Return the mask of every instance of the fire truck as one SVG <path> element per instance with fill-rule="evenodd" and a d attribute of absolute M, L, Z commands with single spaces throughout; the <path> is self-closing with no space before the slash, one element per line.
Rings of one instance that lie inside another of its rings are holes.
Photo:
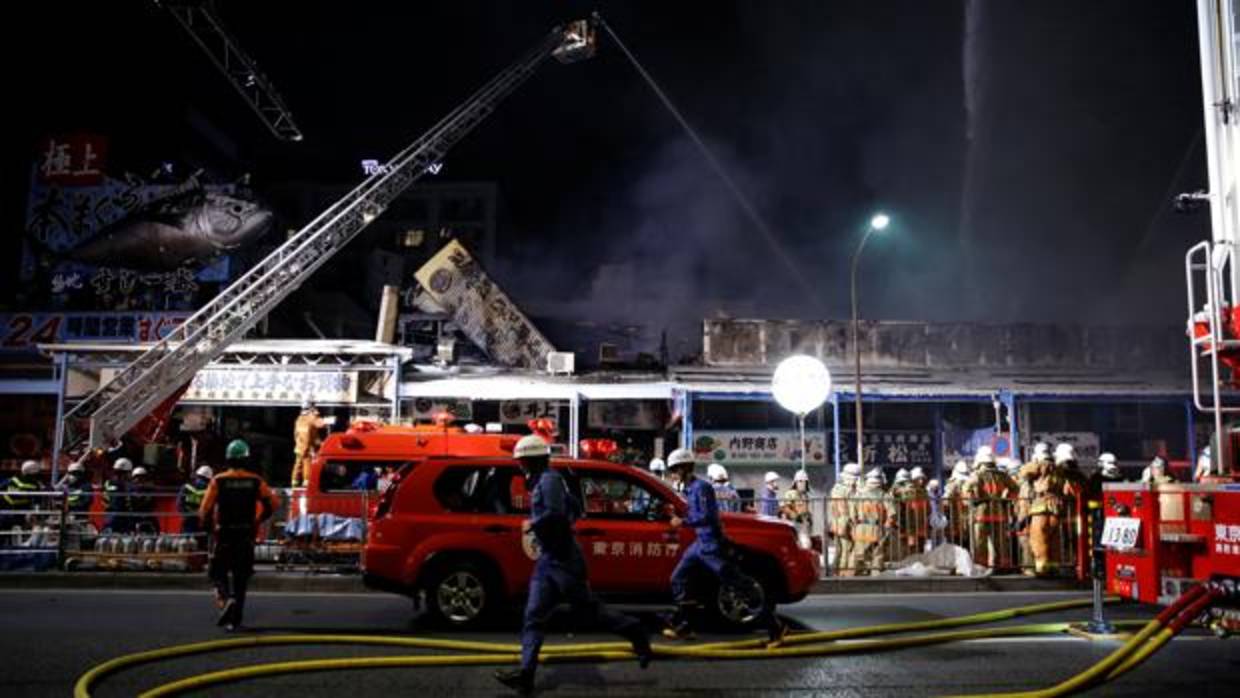
<path fill-rule="evenodd" d="M 1184 257 L 1188 304 L 1187 331 L 1195 407 L 1213 421 L 1213 438 L 1198 463 L 1193 484 L 1111 484 L 1103 488 L 1101 543 L 1106 549 L 1105 564 L 1108 591 L 1127 598 L 1166 605 L 1177 603 L 1196 587 L 1206 586 L 1217 600 L 1229 601 L 1232 607 L 1213 610 L 1214 628 L 1220 632 L 1240 630 L 1240 611 L 1234 610 L 1240 584 L 1240 418 L 1240 304 L 1236 301 L 1240 287 L 1240 128 L 1240 6 L 1236 0 L 1197 0 L 1209 190 L 1178 196 L 1178 206 L 1209 208 L 1212 237 L 1192 247 Z"/>

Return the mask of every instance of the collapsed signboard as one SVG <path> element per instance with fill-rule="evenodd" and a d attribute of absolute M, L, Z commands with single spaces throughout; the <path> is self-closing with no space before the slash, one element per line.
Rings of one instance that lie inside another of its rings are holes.
<path fill-rule="evenodd" d="M 458 241 L 453 240 L 420 268 L 414 277 L 432 299 L 451 313 L 465 335 L 496 362 L 505 366 L 544 369 L 547 355 L 555 349 L 508 297 L 487 275 L 480 265 Z"/>

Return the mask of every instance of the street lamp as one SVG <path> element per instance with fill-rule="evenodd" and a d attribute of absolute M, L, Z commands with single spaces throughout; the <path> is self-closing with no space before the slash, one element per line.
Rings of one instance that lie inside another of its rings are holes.
<path fill-rule="evenodd" d="M 859 342 L 859 319 L 857 293 L 857 271 L 859 258 L 868 240 L 873 233 L 885 230 L 890 223 L 890 217 L 881 211 L 873 216 L 851 260 L 851 294 L 853 347 L 855 362 L 855 431 L 857 464 L 865 467 L 863 442 L 861 361 Z"/>
<path fill-rule="evenodd" d="M 819 408 L 831 393 L 831 376 L 825 365 L 817 359 L 806 355 L 795 355 L 782 361 L 777 367 L 772 380 L 772 392 L 777 402 L 784 408 L 798 416 L 800 429 L 801 453 L 801 470 L 806 471 L 806 456 L 805 417 L 809 412 Z"/>

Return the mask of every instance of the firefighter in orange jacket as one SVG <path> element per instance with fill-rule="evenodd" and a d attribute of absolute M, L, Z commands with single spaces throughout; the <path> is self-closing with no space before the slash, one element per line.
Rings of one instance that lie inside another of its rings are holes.
<path fill-rule="evenodd" d="M 988 446 L 981 446 L 975 455 L 975 473 L 965 487 L 965 496 L 972 508 L 973 538 L 974 548 L 972 552 L 977 565 L 993 567 L 1010 567 L 1012 559 L 1008 523 L 1014 519 L 1014 506 L 1018 493 L 1018 487 L 1011 477 L 997 468 L 993 450 Z"/>
<path fill-rule="evenodd" d="M 328 422 L 321 417 L 313 402 L 308 399 L 303 401 L 301 413 L 295 421 L 294 430 L 294 462 L 291 478 L 290 487 L 306 487 L 311 465 L 322 439 L 322 431 L 328 426 Z"/>
<path fill-rule="evenodd" d="M 212 536 L 208 574 L 216 589 L 216 603 L 220 611 L 216 624 L 232 630 L 242 626 L 247 585 L 253 572 L 254 548 L 258 525 L 272 516 L 280 501 L 261 477 L 249 470 L 250 450 L 244 441 L 236 439 L 227 446 L 225 457 L 228 469 L 214 477 L 208 486 L 199 510 L 199 517 L 205 530 L 210 531 Z"/>

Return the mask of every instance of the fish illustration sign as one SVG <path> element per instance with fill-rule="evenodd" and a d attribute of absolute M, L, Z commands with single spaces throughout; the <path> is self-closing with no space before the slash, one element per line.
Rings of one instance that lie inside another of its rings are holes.
<path fill-rule="evenodd" d="M 226 282 L 230 275 L 228 255 L 256 241 L 271 227 L 272 212 L 244 196 L 236 185 L 201 185 L 195 176 L 180 186 L 149 184 L 128 176 L 125 181 L 104 177 L 92 184 L 78 185 L 47 177 L 42 168 L 36 168 L 27 210 L 27 226 L 21 276 L 27 291 L 26 306 L 81 310 L 180 309 L 198 307 L 201 293 L 212 292 L 202 285 Z"/>

